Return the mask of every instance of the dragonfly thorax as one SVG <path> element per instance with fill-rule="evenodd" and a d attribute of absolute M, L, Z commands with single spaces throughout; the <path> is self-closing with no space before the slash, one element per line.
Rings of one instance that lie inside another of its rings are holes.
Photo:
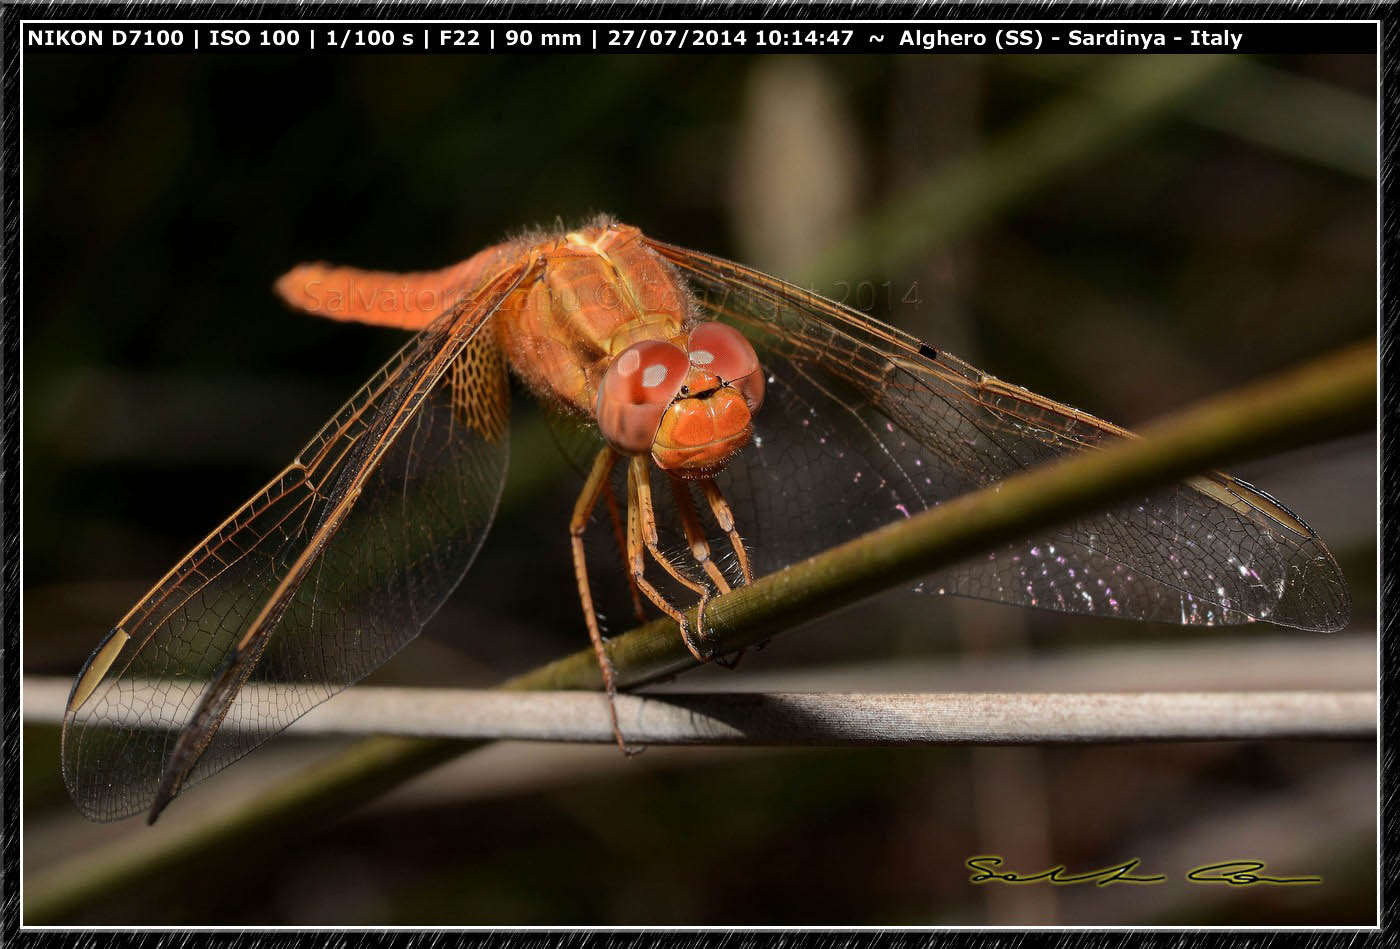
<path fill-rule="evenodd" d="M 533 278 L 502 304 L 496 318 L 500 341 L 513 370 L 540 398 L 592 415 L 604 374 L 617 356 L 634 343 L 648 340 L 677 342 L 683 339 L 690 316 L 690 301 L 670 268 L 642 240 L 638 229 L 606 222 L 539 242 L 532 249 L 541 263 Z"/>

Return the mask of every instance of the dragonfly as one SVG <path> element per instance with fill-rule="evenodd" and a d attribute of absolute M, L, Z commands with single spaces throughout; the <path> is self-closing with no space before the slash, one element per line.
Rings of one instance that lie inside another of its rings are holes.
<path fill-rule="evenodd" d="M 444 270 L 399 275 L 317 263 L 297 266 L 275 284 L 285 303 L 314 315 L 412 330 L 416 333 L 325 425 L 282 472 L 191 550 L 101 640 L 77 676 L 66 706 L 61 740 L 63 780 L 81 812 L 94 820 L 114 820 L 146 810 L 152 823 L 175 796 L 249 753 L 316 705 L 373 672 L 419 633 L 469 569 L 492 523 L 506 477 L 511 373 L 545 406 L 585 476 L 566 535 L 585 624 L 610 698 L 616 687 L 590 584 L 585 528 L 609 519 L 636 609 L 646 600 L 673 620 L 697 661 L 713 658 L 702 615 L 709 598 L 858 535 L 1062 456 L 1132 438 L 1129 431 L 994 377 L 882 321 L 744 265 L 649 238 L 634 227 L 601 217 L 577 229 L 521 234 Z M 1338 564 L 1314 531 L 1280 501 L 1239 479 L 1211 471 L 940 570 L 922 589 L 1068 613 L 1196 625 L 1266 622 L 1303 629 L 1335 631 L 1350 618 L 1350 595 Z M 690 602 L 702 608 L 693 627 L 681 608 Z"/>

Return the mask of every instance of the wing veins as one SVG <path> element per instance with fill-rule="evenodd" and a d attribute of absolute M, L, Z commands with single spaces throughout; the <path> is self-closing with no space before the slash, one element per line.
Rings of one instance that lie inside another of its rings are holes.
<path fill-rule="evenodd" d="M 949 475 L 970 474 L 973 484 L 984 484 L 1046 462 L 1063 453 L 1104 447 L 1108 441 L 1140 437 L 1126 429 L 978 370 L 957 357 L 925 346 L 913 337 L 823 297 L 733 262 L 655 241 L 647 242 L 700 290 L 700 303 L 710 314 L 754 329 L 795 370 L 804 352 L 865 395 L 924 450 L 941 459 Z M 1104 550 L 1094 523 L 1076 521 L 1055 531 L 1056 541 L 1152 581 L 1164 596 L 1191 600 L 1193 617 L 1188 620 L 1183 599 L 1181 622 L 1195 622 L 1195 604 L 1208 605 L 1238 616 L 1279 620 L 1252 589 L 1273 590 L 1244 574 L 1246 558 L 1263 558 L 1254 564 L 1268 570 L 1304 571 L 1293 558 L 1307 544 L 1318 545 L 1312 560 L 1335 586 L 1335 565 L 1310 527 L 1267 495 L 1255 504 L 1252 487 L 1222 472 L 1210 471 L 1169 486 L 1170 496 L 1156 495 L 1137 506 L 1145 522 L 1124 507 L 1105 514 L 1113 524 L 1103 526 L 1101 541 L 1110 548 L 1146 542 L 1159 533 L 1192 564 L 1193 580 L 1149 551 L 1141 562 L 1131 546 L 1112 556 Z M 1211 522 L 1196 522 L 1218 506 L 1230 512 L 1227 530 L 1240 531 L 1251 547 L 1237 554 L 1222 549 L 1210 533 Z M 1345 589 L 1333 597 L 1339 604 L 1335 616 L 1346 613 Z M 887 370 L 876 374 L 864 369 L 871 362 Z M 1232 593 L 1216 592 L 1225 576 Z M 837 405 L 850 411 L 845 401 L 824 392 Z M 1064 609 L 1068 592 L 1055 589 Z M 810 373 L 802 372 L 805 386 L 814 384 Z M 891 451 L 876 435 L 878 451 Z"/>
<path fill-rule="evenodd" d="M 339 499 L 323 516 L 314 533 L 271 592 L 226 661 L 224 669 L 201 695 L 188 724 L 177 739 L 152 806 L 151 821 L 175 795 L 219 728 L 236 695 L 251 674 L 292 597 L 331 538 L 342 524 L 386 451 L 414 417 L 430 391 L 507 296 L 538 267 L 534 258 L 503 271 L 469 298 L 459 302 L 413 353 L 410 366 L 425 352 L 431 353 L 424 366 L 415 369 L 410 384 L 385 422 L 376 421 L 368 430 L 378 435 L 353 462 L 354 466 L 341 475 L 336 489 Z"/>
<path fill-rule="evenodd" d="M 814 310 L 838 322 L 855 345 L 864 349 L 873 348 L 883 359 L 908 370 L 908 364 L 897 362 L 860 336 L 869 336 L 896 346 L 916 358 L 909 362 L 923 370 L 931 372 L 987 410 L 1000 414 L 1007 413 L 1007 409 L 996 405 L 986 393 L 995 393 L 1039 408 L 1048 415 L 1040 419 L 1009 413 L 1030 425 L 1044 429 L 1074 444 L 1091 445 L 1067 434 L 1059 435 L 1048 421 L 1055 418 L 1096 428 L 1108 435 L 1134 437 L 1131 432 L 1083 411 L 1002 381 L 946 353 L 940 353 L 935 360 L 921 354 L 919 340 L 894 328 L 878 324 L 854 310 L 761 272 L 712 256 L 649 240 L 647 241 L 676 266 L 702 277 L 729 279 L 746 285 L 749 290 L 776 305 Z M 926 392 L 952 405 L 947 393 L 932 388 L 911 372 L 915 380 Z M 696 265 L 697 261 L 709 264 L 709 273 Z M 936 372 L 945 367 L 952 372 Z"/>
<path fill-rule="evenodd" d="M 169 618 L 228 570 L 244 561 L 270 534 L 311 501 L 326 499 L 320 474 L 333 474 L 354 448 L 363 432 L 356 433 L 323 472 L 318 470 L 336 444 L 346 441 L 346 432 L 377 406 L 410 364 L 409 350 L 416 354 L 435 330 L 428 328 L 394 354 L 356 394 L 350 397 L 307 443 L 290 464 L 270 480 L 255 496 L 217 526 L 143 596 L 115 626 L 132 630 L 146 629 L 121 666 L 112 668 L 125 671 Z M 284 516 L 272 523 L 247 547 L 238 547 L 235 538 L 268 511 L 303 487 L 309 492 L 306 498 L 296 503 Z M 187 591 L 181 584 L 195 574 L 203 576 L 205 582 Z M 218 570 L 202 575 L 201 569 L 211 557 L 223 564 Z M 218 553 L 232 543 L 239 555 L 226 561 Z M 154 592 L 164 588 L 158 599 L 147 601 Z M 289 476 L 298 471 L 302 477 L 289 483 Z M 171 598 L 178 599 L 158 614 Z M 445 318 L 463 304 L 459 301 Z"/>

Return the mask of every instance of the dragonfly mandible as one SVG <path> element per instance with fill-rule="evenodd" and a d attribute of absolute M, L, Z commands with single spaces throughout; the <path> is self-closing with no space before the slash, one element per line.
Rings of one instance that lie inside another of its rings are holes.
<path fill-rule="evenodd" d="M 635 228 L 602 217 L 574 231 L 524 234 L 441 271 L 397 275 L 318 264 L 300 265 L 278 280 L 277 291 L 290 306 L 319 316 L 398 327 L 417 334 L 332 417 L 291 464 L 184 557 L 104 637 L 79 673 L 67 704 L 61 741 L 64 782 L 86 816 L 107 821 L 148 809 L 151 822 L 177 794 L 248 753 L 314 706 L 375 670 L 416 635 L 466 574 L 492 522 L 506 475 L 510 371 L 557 416 L 582 433 L 593 456 L 567 531 L 584 618 L 610 696 L 616 686 L 593 604 L 582 534 L 600 503 L 613 521 L 632 590 L 672 617 L 697 660 L 710 658 L 702 615 L 709 597 L 884 524 L 1057 457 L 1132 436 L 1122 428 L 990 376 L 890 325 L 743 265 L 650 239 Z M 1351 600 L 1341 570 L 1314 531 L 1276 499 L 1228 475 L 1207 473 L 941 571 L 922 585 L 926 589 L 1066 612 L 1190 624 L 1270 623 L 1331 631 L 1347 623 Z M 701 606 L 702 620 L 690 629 L 677 596 L 657 588 L 655 576 Z"/>

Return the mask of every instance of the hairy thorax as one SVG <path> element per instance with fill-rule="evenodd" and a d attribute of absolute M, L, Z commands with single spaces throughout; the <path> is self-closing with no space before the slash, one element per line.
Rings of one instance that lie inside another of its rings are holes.
<path fill-rule="evenodd" d="M 499 342 L 513 370 L 536 394 L 584 414 L 592 415 L 604 374 L 616 356 L 631 345 L 642 340 L 678 341 L 684 337 L 689 308 L 687 296 L 665 264 L 644 245 L 636 228 L 604 223 L 542 241 L 525 251 L 539 254 L 543 265 L 529 286 L 520 288 L 503 303 L 495 317 Z"/>

